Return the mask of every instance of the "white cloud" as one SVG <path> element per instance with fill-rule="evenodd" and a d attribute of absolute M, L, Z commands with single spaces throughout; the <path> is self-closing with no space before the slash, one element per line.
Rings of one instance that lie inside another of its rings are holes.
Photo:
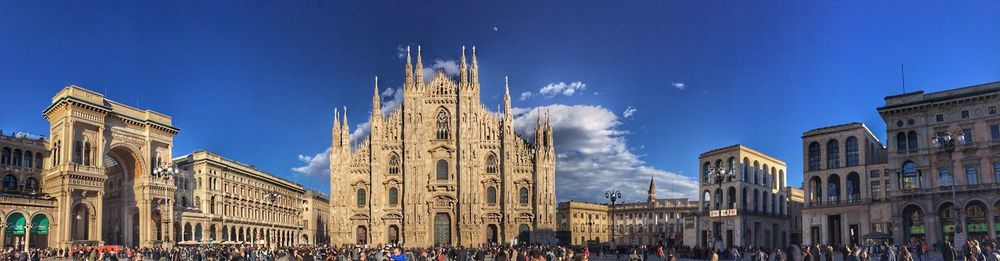
<path fill-rule="evenodd" d="M 454 77 L 459 75 L 459 71 L 460 67 L 459 63 L 454 60 L 445 60 L 437 59 L 432 65 L 428 66 L 423 69 L 423 76 L 425 81 L 429 81 L 432 80 L 438 70 L 443 70 L 446 75 Z"/>
<path fill-rule="evenodd" d="M 541 88 L 538 92 L 541 95 L 550 98 L 559 95 L 570 96 L 574 94 L 579 91 L 586 89 L 586 84 L 579 81 L 569 83 L 561 82 L 556 83 L 556 82 L 551 83 Z"/>
<path fill-rule="evenodd" d="M 685 83 L 681 82 L 672 82 L 671 85 L 672 86 L 676 89 L 681 90 L 685 90 L 686 88 L 686 87 Z"/>
<path fill-rule="evenodd" d="M 329 148 L 328 148 L 322 152 L 318 153 L 313 156 L 301 155 L 303 154 L 298 155 L 298 159 L 307 165 L 304 166 L 292 168 L 292 171 L 303 174 L 310 177 L 324 177 L 329 174 Z"/>
<path fill-rule="evenodd" d="M 662 198 L 675 197 L 695 198 L 697 187 L 695 180 L 687 176 L 650 166 L 627 148 L 626 131 L 620 129 L 620 122 L 615 114 L 609 110 L 600 106 L 586 105 L 567 105 L 555 104 L 532 108 L 516 110 L 515 129 L 527 137 L 533 137 L 536 117 L 540 113 L 549 112 L 552 118 L 553 136 L 557 153 L 557 192 L 559 200 L 571 200 L 604 201 L 603 194 L 607 189 L 616 189 L 622 191 L 626 201 L 645 200 L 650 176 L 655 178 L 658 190 L 657 195 Z"/>
<path fill-rule="evenodd" d="M 532 95 L 533 97 L 533 93 L 529 91 L 525 91 L 527 92 L 521 92 L 519 100 L 522 101 L 526 100 L 526 99 L 531 97 Z"/>
<path fill-rule="evenodd" d="M 628 106 L 626 110 L 623 113 L 623 118 L 629 118 L 634 115 L 634 113 L 638 110 L 630 106 Z"/>
<path fill-rule="evenodd" d="M 397 45 L 396 50 L 396 54 L 399 59 L 402 59 L 406 57 L 407 52 L 407 48 L 402 46 L 403 45 Z"/>

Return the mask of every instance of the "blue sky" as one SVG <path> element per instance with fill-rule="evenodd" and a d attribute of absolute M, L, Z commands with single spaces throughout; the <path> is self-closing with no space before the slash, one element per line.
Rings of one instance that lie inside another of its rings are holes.
<path fill-rule="evenodd" d="M 104 93 L 111 99 L 170 114 L 181 131 L 175 139 L 175 156 L 205 148 L 326 192 L 329 187 L 314 158 L 327 148 L 333 107 L 348 106 L 351 127 L 364 123 L 369 115 L 373 76 L 378 75 L 383 89 L 401 85 L 404 71 L 398 48 L 408 45 L 423 45 L 424 64 L 448 70 L 463 45 L 478 47 L 483 102 L 492 108 L 502 101 L 503 76 L 511 76 L 511 92 L 523 121 L 545 108 L 558 114 L 557 151 L 565 156 L 559 163 L 559 200 L 598 200 L 607 187 L 622 189 L 628 200 L 641 200 L 650 175 L 656 177 L 661 196 L 694 196 L 690 177 L 696 175 L 699 152 L 740 142 L 788 162 L 789 184 L 801 184 L 801 133 L 812 128 L 855 121 L 864 122 L 884 140 L 884 126 L 875 110 L 884 96 L 901 93 L 900 64 L 905 64 L 907 90 L 934 91 L 1000 80 L 1000 1 L 965 1 L 943 4 L 927 1 L 578 1 L 567 2 L 539 1 L 296 1 L 133 1 L 117 3 L 98 1 L 1 1 L 0 6 L 0 90 L 4 101 L 0 129 L 47 134 L 47 123 L 39 116 L 53 94 L 70 83 Z"/>

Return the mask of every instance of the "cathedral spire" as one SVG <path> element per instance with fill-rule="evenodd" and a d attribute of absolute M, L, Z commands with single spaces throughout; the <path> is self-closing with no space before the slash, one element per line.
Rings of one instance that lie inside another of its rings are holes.
<path fill-rule="evenodd" d="M 348 123 L 347 112 L 347 108 L 348 107 L 344 106 L 344 112 L 341 130 L 341 145 L 349 150 L 350 146 L 349 139 L 350 132 Z"/>
<path fill-rule="evenodd" d="M 468 73 L 466 59 L 465 51 L 465 47 L 463 44 L 462 49 L 460 68 L 459 75 L 460 73 L 460 81 L 462 88 L 469 88 L 468 77 Z"/>
<path fill-rule="evenodd" d="M 651 176 L 649 186 L 647 202 L 652 202 L 656 200 L 656 190 L 654 181 L 653 176 Z"/>
<path fill-rule="evenodd" d="M 378 78 L 379 77 L 375 76 L 374 81 L 374 91 L 372 99 L 373 106 L 372 113 L 372 118 L 376 118 L 381 116 L 380 103 L 379 89 L 378 84 Z"/>
<path fill-rule="evenodd" d="M 410 46 L 407 46 L 406 49 L 407 54 L 406 55 L 406 66 L 405 71 L 406 69 L 405 77 L 404 90 L 408 90 L 413 87 L 413 70 L 411 62 L 410 50 Z"/>
<path fill-rule="evenodd" d="M 471 84 L 477 87 L 479 86 L 479 81 L 478 64 L 477 60 L 476 47 L 472 45 L 472 57 L 471 66 L 469 74 Z"/>
<path fill-rule="evenodd" d="M 332 131 L 332 139 L 331 141 L 334 147 L 335 147 L 339 144 L 340 140 L 340 130 L 341 128 L 339 118 L 339 112 L 336 107 L 334 110 L 333 124 Z"/>
<path fill-rule="evenodd" d="M 417 55 L 416 68 L 414 72 L 415 76 L 415 81 L 416 81 L 414 86 L 423 86 L 423 67 L 422 62 L 421 47 L 419 44 L 417 50 Z"/>
<path fill-rule="evenodd" d="M 510 114 L 511 112 L 511 101 L 509 91 L 509 79 L 506 75 L 505 78 L 505 84 L 504 105 L 504 111 L 505 115 Z"/>

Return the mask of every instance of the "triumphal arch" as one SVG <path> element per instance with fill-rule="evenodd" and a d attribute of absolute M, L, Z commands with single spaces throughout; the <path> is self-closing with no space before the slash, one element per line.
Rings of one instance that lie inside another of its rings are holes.
<path fill-rule="evenodd" d="M 108 244 L 145 247 L 170 245 L 175 186 L 172 180 L 153 175 L 153 170 L 171 162 L 173 137 L 180 130 L 172 126 L 172 117 L 150 110 L 143 110 L 107 99 L 99 93 L 72 85 L 64 88 L 52 98 L 51 104 L 42 114 L 50 123 L 50 155 L 44 175 L 43 192 L 56 199 L 58 211 L 50 226 L 54 246 L 61 247 L 84 244 Z"/>

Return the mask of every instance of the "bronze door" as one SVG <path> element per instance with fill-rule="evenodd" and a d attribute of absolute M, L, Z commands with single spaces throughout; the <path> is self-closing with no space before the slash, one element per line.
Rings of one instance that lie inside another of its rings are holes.
<path fill-rule="evenodd" d="M 434 224 L 434 245 L 443 245 L 451 243 L 451 221 L 448 214 L 440 213 L 436 214 Z"/>

